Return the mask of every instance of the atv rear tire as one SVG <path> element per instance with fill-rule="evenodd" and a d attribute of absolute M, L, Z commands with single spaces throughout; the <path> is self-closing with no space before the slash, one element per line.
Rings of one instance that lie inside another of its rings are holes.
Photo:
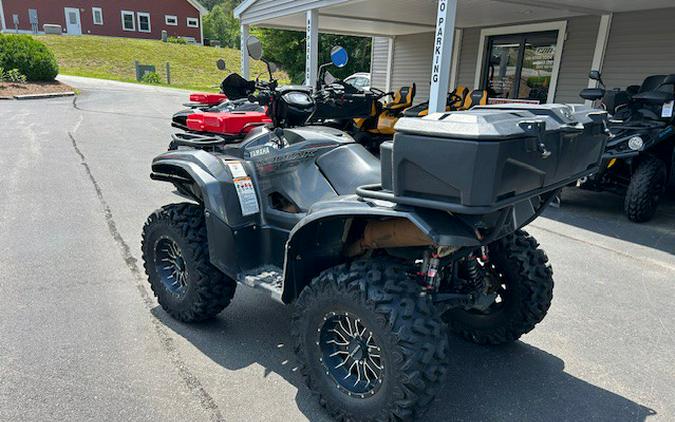
<path fill-rule="evenodd" d="M 295 351 L 303 374 L 310 389 L 319 395 L 320 402 L 338 421 L 397 421 L 417 419 L 433 399 L 447 369 L 446 356 L 448 346 L 446 329 L 429 296 L 421 294 L 421 289 L 395 261 L 378 259 L 358 261 L 325 270 L 302 291 L 295 306 L 292 332 Z"/>
<path fill-rule="evenodd" d="M 646 154 L 639 163 L 631 178 L 627 191 L 624 204 L 624 209 L 627 216 L 632 222 L 646 222 L 653 218 L 660 200 L 665 191 L 667 180 L 667 170 L 666 165 L 662 160 Z"/>
<path fill-rule="evenodd" d="M 490 245 L 490 258 L 495 270 L 501 274 L 505 291 L 500 303 L 496 303 L 484 312 L 474 310 L 454 309 L 445 313 L 444 317 L 452 332 L 478 344 L 500 344 L 512 342 L 529 332 L 545 317 L 552 300 L 553 284 L 552 271 L 546 255 L 533 237 L 523 230 L 519 230 Z"/>
<path fill-rule="evenodd" d="M 163 309 L 176 319 L 185 322 L 202 321 L 213 317 L 223 310 L 231 301 L 236 289 L 236 282 L 223 274 L 210 263 L 203 209 L 195 204 L 184 203 L 165 206 L 151 214 L 144 225 L 142 237 L 142 248 L 145 271 L 153 291 Z"/>

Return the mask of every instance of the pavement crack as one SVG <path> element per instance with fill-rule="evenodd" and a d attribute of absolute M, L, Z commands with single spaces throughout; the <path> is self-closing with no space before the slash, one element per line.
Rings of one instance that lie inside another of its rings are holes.
<path fill-rule="evenodd" d="M 72 132 L 68 132 L 74 151 L 80 159 L 87 175 L 94 188 L 96 195 L 103 210 L 105 220 L 112 238 L 119 248 L 123 259 L 135 280 L 136 287 L 139 292 L 144 305 L 149 311 L 155 306 L 151 296 L 145 286 L 145 278 L 138 264 L 138 260 L 134 257 L 128 244 L 122 236 L 117 226 L 111 209 L 104 196 L 103 192 L 90 167 Z M 196 375 L 188 368 L 176 347 L 174 340 L 165 327 L 158 319 L 149 312 L 151 321 L 158 337 L 162 348 L 178 372 L 188 389 L 199 402 L 200 406 L 209 413 L 211 421 L 221 421 L 225 420 L 212 396 L 208 393 Z"/>
<path fill-rule="evenodd" d="M 108 111 L 88 109 L 80 107 L 77 102 L 77 96 L 74 96 L 72 102 L 73 108 L 77 110 L 82 112 L 121 116 L 139 118 L 154 119 L 159 120 L 166 121 L 169 120 L 162 116 L 133 113 L 128 113 L 112 111 Z"/>

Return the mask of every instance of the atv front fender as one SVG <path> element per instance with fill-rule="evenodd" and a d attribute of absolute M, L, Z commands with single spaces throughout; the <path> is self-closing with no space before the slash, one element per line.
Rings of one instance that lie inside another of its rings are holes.
<path fill-rule="evenodd" d="M 176 176 L 191 180 L 197 188 L 195 192 L 199 195 L 196 199 L 203 203 L 205 209 L 224 221 L 228 223 L 225 196 L 222 187 L 222 183 L 231 183 L 231 179 L 223 163 L 211 154 L 201 150 L 190 150 L 188 151 L 170 151 L 155 158 L 152 164 L 153 178 L 170 181 L 176 185 L 180 183 L 180 179 L 161 178 L 165 175 Z"/>

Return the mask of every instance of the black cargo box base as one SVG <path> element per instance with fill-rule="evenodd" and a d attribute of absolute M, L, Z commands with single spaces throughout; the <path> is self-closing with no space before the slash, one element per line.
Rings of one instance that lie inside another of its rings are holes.
<path fill-rule="evenodd" d="M 499 209 L 524 199 L 557 189 L 598 170 L 607 138 L 604 128 L 606 113 L 579 106 L 546 105 L 537 107 L 535 112 L 522 108 L 510 109 L 482 109 L 463 112 L 435 114 L 424 118 L 404 118 L 399 121 L 393 143 L 384 143 L 381 149 L 382 188 L 366 187 L 360 190 L 361 194 L 403 204 L 421 206 L 471 214 L 485 213 Z"/>

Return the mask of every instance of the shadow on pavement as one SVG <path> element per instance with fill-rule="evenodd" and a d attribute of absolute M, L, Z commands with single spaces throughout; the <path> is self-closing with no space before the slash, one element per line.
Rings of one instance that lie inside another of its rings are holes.
<path fill-rule="evenodd" d="M 424 417 L 425 421 L 469 420 L 497 420 L 530 421 L 550 420 L 643 421 L 655 412 L 626 398 L 591 384 L 564 372 L 564 362 L 555 356 L 522 342 L 500 347 L 481 347 L 450 336 L 451 362 L 447 379 L 435 402 Z M 177 334 L 187 340 L 213 361 L 231 372 L 255 364 L 265 367 L 265 375 L 276 373 L 298 389 L 296 403 L 300 411 L 310 420 L 330 421 L 326 412 L 319 407 L 317 399 L 308 390 L 294 364 L 295 359 L 290 342 L 290 318 L 291 308 L 278 304 L 261 293 L 239 288 L 232 305 L 215 320 L 203 324 L 188 325 L 173 320 L 159 306 L 153 309 L 153 314 Z"/>
<path fill-rule="evenodd" d="M 653 248 L 675 255 L 675 193 L 671 193 L 663 199 L 653 220 L 640 224 L 629 221 L 623 212 L 623 198 L 612 193 L 586 191 L 574 188 L 563 190 L 561 208 L 549 207 L 542 216 L 556 221 L 588 230 L 607 236 Z"/>

